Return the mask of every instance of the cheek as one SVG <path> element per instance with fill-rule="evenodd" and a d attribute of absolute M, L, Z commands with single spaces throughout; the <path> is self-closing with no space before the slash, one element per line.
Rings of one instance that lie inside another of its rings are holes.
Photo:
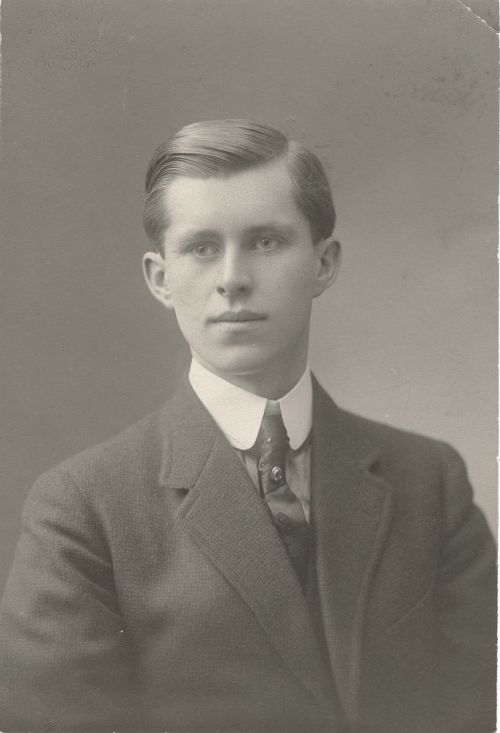
<path fill-rule="evenodd" d="M 281 272 L 280 281 L 276 285 L 275 290 L 277 297 L 288 303 L 291 310 L 298 312 L 309 310 L 312 301 L 314 290 L 314 268 L 310 261 L 300 261 L 297 265 L 284 268 Z"/>
<path fill-rule="evenodd" d="M 202 306 L 203 300 L 203 278 L 193 268 L 188 266 L 179 265 L 170 269 L 168 274 L 173 303 L 174 307 L 184 311 L 195 312 Z"/>

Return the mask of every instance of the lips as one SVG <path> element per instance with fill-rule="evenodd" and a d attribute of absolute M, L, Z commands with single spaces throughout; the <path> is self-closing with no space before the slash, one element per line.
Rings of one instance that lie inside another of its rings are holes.
<path fill-rule="evenodd" d="M 240 311 L 230 311 L 223 313 L 216 317 L 211 319 L 212 322 L 221 323 L 234 323 L 264 320 L 266 316 L 250 311 L 242 310 Z"/>

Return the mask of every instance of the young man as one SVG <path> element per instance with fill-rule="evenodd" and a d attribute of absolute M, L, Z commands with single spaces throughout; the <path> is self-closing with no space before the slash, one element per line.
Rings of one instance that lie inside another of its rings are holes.
<path fill-rule="evenodd" d="M 175 396 L 161 410 L 111 440 L 68 461 L 39 478 L 27 501 L 22 535 L 4 597 L 1 621 L 1 730 L 142 731 L 236 731 L 416 733 L 485 733 L 494 730 L 495 654 L 495 551 L 485 520 L 474 504 L 462 461 L 450 447 L 354 416 L 336 407 L 308 370 L 308 335 L 312 301 L 333 283 L 338 271 L 341 250 L 333 237 L 335 215 L 327 179 L 316 156 L 269 127 L 241 119 L 191 124 L 158 149 L 148 171 L 145 227 L 154 248 L 144 256 L 144 274 L 153 296 L 174 313 L 193 354 L 189 373 Z"/>

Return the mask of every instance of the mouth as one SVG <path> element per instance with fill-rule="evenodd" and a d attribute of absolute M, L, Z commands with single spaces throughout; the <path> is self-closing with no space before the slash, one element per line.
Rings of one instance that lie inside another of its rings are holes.
<path fill-rule="evenodd" d="M 214 323 L 244 323 L 265 320 L 266 316 L 250 311 L 243 310 L 239 311 L 229 311 L 221 314 L 215 318 L 209 319 Z"/>

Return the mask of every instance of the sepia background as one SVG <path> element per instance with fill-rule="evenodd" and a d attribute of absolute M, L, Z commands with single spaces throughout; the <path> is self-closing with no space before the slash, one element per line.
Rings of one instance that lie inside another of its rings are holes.
<path fill-rule="evenodd" d="M 492 527 L 496 527 L 497 299 L 496 171 L 497 163 L 496 57 L 494 3 L 439 0 L 4 0 L 2 7 L 2 349 L 0 561 L 0 591 L 14 552 L 22 504 L 35 476 L 62 459 L 114 433 L 155 408 L 168 397 L 187 364 L 188 353 L 173 319 L 147 294 L 139 263 L 147 242 L 141 228 L 144 170 L 155 146 L 186 122 L 221 117 L 251 117 L 277 126 L 318 152 L 328 169 L 338 214 L 338 237 L 343 244 L 343 268 L 336 285 L 315 303 L 310 360 L 315 373 L 340 405 L 367 416 L 451 442 L 464 455 L 480 503 Z"/>

